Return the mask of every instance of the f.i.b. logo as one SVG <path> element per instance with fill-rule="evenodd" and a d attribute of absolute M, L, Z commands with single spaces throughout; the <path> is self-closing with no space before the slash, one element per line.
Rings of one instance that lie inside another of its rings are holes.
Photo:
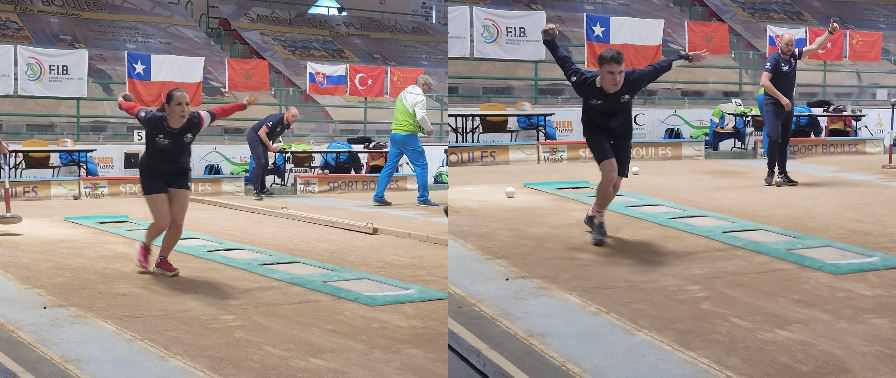
<path fill-rule="evenodd" d="M 486 17 L 484 18 L 481 26 L 482 30 L 480 36 L 485 44 L 492 44 L 497 42 L 500 37 L 500 31 L 501 33 L 500 25 L 494 19 Z"/>

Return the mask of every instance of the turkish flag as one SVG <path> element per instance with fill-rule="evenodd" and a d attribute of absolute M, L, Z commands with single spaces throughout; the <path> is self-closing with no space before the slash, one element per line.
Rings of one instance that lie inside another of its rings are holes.
<path fill-rule="evenodd" d="M 270 86 L 269 67 L 267 61 L 262 59 L 249 59 L 227 58 L 227 81 L 226 86 L 228 91 L 240 91 L 253 92 L 270 91 Z"/>
<path fill-rule="evenodd" d="M 842 61 L 844 56 L 844 33 L 839 31 L 828 38 L 827 42 L 817 51 L 808 55 L 809 60 L 810 59 L 829 61 Z M 808 30 L 808 42 L 810 45 L 827 32 L 827 28 L 809 27 Z"/>
<path fill-rule="evenodd" d="M 368 97 L 385 97 L 385 86 L 386 68 L 381 66 L 372 66 L 349 64 L 349 96 Z"/>
<path fill-rule="evenodd" d="M 847 59 L 851 61 L 880 61 L 881 55 L 883 44 L 883 32 L 878 32 L 862 31 L 850 30 L 848 34 L 849 43 L 847 55 Z"/>
<path fill-rule="evenodd" d="M 389 83 L 389 97 L 396 97 L 407 87 L 416 83 L 417 77 L 425 73 L 423 68 L 395 67 L 390 66 Z"/>
<path fill-rule="evenodd" d="M 723 22 L 710 22 L 686 20 L 687 31 L 686 38 L 687 51 L 691 52 L 707 50 L 708 54 L 715 55 L 730 55 L 729 29 L 728 24 Z"/>

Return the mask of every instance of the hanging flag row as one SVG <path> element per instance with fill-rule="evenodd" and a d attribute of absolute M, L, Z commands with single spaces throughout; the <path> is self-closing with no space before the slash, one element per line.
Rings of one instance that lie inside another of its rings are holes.
<path fill-rule="evenodd" d="M 507 11 L 473 7 L 472 16 L 468 6 L 448 7 L 448 57 L 469 57 L 472 33 L 473 57 L 524 60 L 544 60 L 540 31 L 546 23 L 544 11 Z M 664 20 L 584 14 L 584 29 L 586 45 L 586 67 L 596 68 L 596 58 L 603 49 L 610 47 L 622 50 L 626 57 L 626 66 L 636 68 L 643 67 L 661 58 Z M 807 57 L 811 59 L 834 61 L 846 59 L 852 61 L 880 61 L 883 44 L 883 32 L 843 30 L 830 37 L 821 50 Z M 730 29 L 728 23 L 687 20 L 685 48 L 689 51 L 707 50 L 712 55 L 730 55 Z M 796 36 L 796 47 L 804 47 L 823 35 L 827 29 L 822 27 L 788 28 L 767 25 L 767 50 L 769 54 L 777 50 L 773 35 L 789 30 Z"/>
<path fill-rule="evenodd" d="M 175 87 L 183 88 L 189 93 L 192 105 L 200 105 L 202 101 L 202 86 L 204 63 L 204 58 L 151 54 L 128 51 L 127 55 L 128 90 L 138 103 L 147 106 L 157 106 L 161 103 L 166 92 Z M 389 97 L 395 97 L 405 88 L 415 83 L 418 76 L 425 72 L 422 68 L 372 66 L 351 64 L 331 65 L 307 63 L 307 93 L 319 95 L 373 97 L 386 97 L 387 81 Z M 261 59 L 239 59 L 229 58 L 227 62 L 226 87 L 227 91 L 266 91 L 270 89 L 270 73 L 268 61 Z"/>
<path fill-rule="evenodd" d="M 373 97 L 386 97 L 388 82 L 388 97 L 395 97 L 409 86 L 415 84 L 417 77 L 424 73 L 424 69 L 409 67 L 389 67 L 352 64 L 331 65 L 311 63 L 307 64 L 307 93 L 319 95 Z"/>
<path fill-rule="evenodd" d="M 184 89 L 189 95 L 191 104 L 195 106 L 201 105 L 203 97 L 204 57 L 191 57 L 172 55 L 151 54 L 140 52 L 126 51 L 127 79 L 127 89 L 139 104 L 146 106 L 160 106 L 167 91 L 176 87 Z M 226 62 L 226 91 L 270 91 L 270 74 L 268 62 L 262 59 L 246 59 L 228 58 Z"/>
<path fill-rule="evenodd" d="M 395 98 L 404 88 L 415 83 L 417 77 L 425 72 L 422 68 L 373 66 L 356 64 L 329 65 L 325 64 L 307 63 L 307 93 L 319 95 L 370 97 L 386 97 L 388 86 L 388 95 Z M 267 61 L 262 59 L 240 59 L 228 58 L 227 63 L 227 91 L 266 91 L 270 89 L 269 65 Z"/>
<path fill-rule="evenodd" d="M 883 32 L 848 30 L 841 30 L 831 36 L 820 50 L 807 57 L 811 59 L 830 61 L 841 61 L 845 59 L 851 61 L 880 61 L 883 44 Z M 801 28 L 786 28 L 767 25 L 767 32 L 768 48 L 766 54 L 770 55 L 778 50 L 774 37 L 788 31 L 795 36 L 795 47 L 800 48 L 810 45 L 817 39 L 821 37 L 827 32 L 826 28 L 817 27 Z"/>
<path fill-rule="evenodd" d="M 88 53 L 86 49 L 68 50 L 39 48 L 24 46 L 0 45 L 0 95 L 46 96 L 59 97 L 87 97 Z M 126 87 L 138 103 L 145 106 L 159 106 L 170 89 L 177 87 L 184 89 L 190 96 L 191 104 L 197 106 L 202 104 L 202 88 L 205 58 L 146 53 L 134 51 L 124 51 L 127 77 Z M 418 76 L 424 73 L 423 68 L 369 66 L 361 65 L 327 65 L 308 63 L 308 93 L 340 96 L 385 97 L 388 89 L 388 96 L 394 97 L 407 87 L 415 83 Z M 231 59 L 227 59 L 227 91 L 266 91 L 270 89 L 270 78 L 268 62 L 262 59 Z"/>
<path fill-rule="evenodd" d="M 28 96 L 74 97 L 85 97 L 87 93 L 87 82 L 88 52 L 84 49 L 72 50 L 46 49 L 23 46 L 0 45 L 0 95 L 11 95 L 15 93 L 14 87 L 19 95 Z M 18 81 L 14 80 L 14 70 L 18 71 Z"/>

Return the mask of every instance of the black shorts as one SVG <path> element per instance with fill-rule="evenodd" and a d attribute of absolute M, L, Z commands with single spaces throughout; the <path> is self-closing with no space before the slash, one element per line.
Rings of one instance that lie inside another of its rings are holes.
<path fill-rule="evenodd" d="M 584 131 L 584 136 L 589 149 L 598 164 L 611 159 L 615 159 L 617 164 L 619 177 L 627 178 L 631 159 L 632 138 L 631 129 L 592 128 Z"/>
<path fill-rule="evenodd" d="M 146 173 L 142 171 L 140 173 L 140 181 L 144 196 L 158 194 L 167 194 L 170 189 L 178 189 L 191 190 L 191 178 L 189 173 L 183 174 L 166 175 L 154 173 Z"/>

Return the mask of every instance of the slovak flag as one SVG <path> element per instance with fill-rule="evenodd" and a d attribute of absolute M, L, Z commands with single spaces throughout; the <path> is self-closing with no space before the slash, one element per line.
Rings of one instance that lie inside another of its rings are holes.
<path fill-rule="evenodd" d="M 182 88 L 189 94 L 192 107 L 202 105 L 202 88 L 204 65 L 204 57 L 188 57 L 172 55 L 158 55 L 138 52 L 126 51 L 127 77 L 127 90 L 140 105 L 153 107 L 160 106 L 164 100 L 166 93 L 173 88 Z"/>
<path fill-rule="evenodd" d="M 386 67 L 380 66 L 369 66 L 363 65 L 349 64 L 349 75 L 350 79 L 349 86 L 349 96 L 366 97 L 385 97 L 385 89 Z"/>
<path fill-rule="evenodd" d="M 807 45 L 807 37 L 806 28 L 790 28 L 778 27 L 767 25 L 767 57 L 778 51 L 777 41 L 775 37 L 787 32 L 794 34 L 794 48 L 805 48 Z"/>
<path fill-rule="evenodd" d="M 307 63 L 308 80 L 307 93 L 312 94 L 340 96 L 345 96 L 347 91 L 347 65 L 327 65 L 311 63 Z"/>
<path fill-rule="evenodd" d="M 602 50 L 609 48 L 620 50 L 624 55 L 624 63 L 626 68 L 642 68 L 654 63 L 662 58 L 662 40 L 664 24 L 664 19 L 645 19 L 625 17 L 614 17 L 599 15 L 584 14 L 586 49 L 586 68 L 597 68 L 597 58 Z"/>

